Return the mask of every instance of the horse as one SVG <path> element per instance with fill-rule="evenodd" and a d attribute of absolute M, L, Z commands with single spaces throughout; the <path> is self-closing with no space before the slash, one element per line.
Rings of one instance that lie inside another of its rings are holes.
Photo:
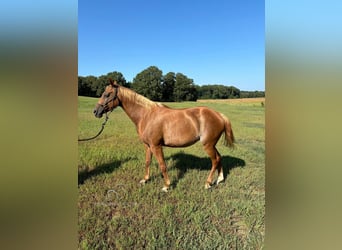
<path fill-rule="evenodd" d="M 161 191 L 168 192 L 170 185 L 170 181 L 168 174 L 163 152 L 163 146 L 172 147 L 187 147 L 199 141 L 202 143 L 204 150 L 211 159 L 211 169 L 208 177 L 205 183 L 205 189 L 209 189 L 213 184 L 212 179 L 216 169 L 218 172 L 218 177 L 216 184 L 224 181 L 224 177 L 220 154 L 215 146 L 223 133 L 225 135 L 224 146 L 234 147 L 235 141 L 230 121 L 226 116 L 220 113 L 206 107 L 198 107 L 179 109 L 174 109 L 158 102 L 154 102 L 130 89 L 124 87 L 109 79 L 110 83 L 105 89 L 98 101 L 93 112 L 96 118 L 100 118 L 106 113 L 111 111 L 120 106 L 135 125 L 140 139 L 143 142 L 145 150 L 145 176 L 139 183 L 144 184 L 150 179 L 150 166 L 152 155 L 156 158 L 164 180 L 164 185 Z"/>

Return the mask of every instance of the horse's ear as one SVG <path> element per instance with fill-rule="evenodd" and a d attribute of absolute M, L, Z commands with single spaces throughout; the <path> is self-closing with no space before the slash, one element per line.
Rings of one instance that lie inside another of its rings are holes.
<path fill-rule="evenodd" d="M 110 78 L 109 77 L 110 85 L 114 87 L 118 87 L 118 85 L 115 79 L 115 81 L 114 81 Z"/>

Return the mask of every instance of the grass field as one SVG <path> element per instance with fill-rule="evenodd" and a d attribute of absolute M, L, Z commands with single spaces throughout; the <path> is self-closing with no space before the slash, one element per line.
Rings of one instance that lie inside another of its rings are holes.
<path fill-rule="evenodd" d="M 167 103 L 171 107 L 207 106 L 226 115 L 231 120 L 236 141 L 236 148 L 233 150 L 223 146 L 221 139 L 216 146 L 221 154 L 226 180 L 208 191 L 203 188 L 210 169 L 210 161 L 199 143 L 186 148 L 163 148 L 171 184 L 171 190 L 167 193 L 162 192 L 163 182 L 157 162 L 153 160 L 151 166 L 151 180 L 143 186 L 138 183 L 144 176 L 144 148 L 138 137 L 134 125 L 120 107 L 111 113 L 104 131 L 97 139 L 86 142 L 79 142 L 78 175 L 79 179 L 78 220 L 78 249 L 254 249 L 264 249 L 265 224 L 265 145 L 264 100 L 251 102 L 246 101 L 233 103 L 207 100 L 199 102 Z M 94 136 L 100 128 L 104 119 L 96 119 L 92 113 L 97 98 L 78 97 L 79 138 Z"/>

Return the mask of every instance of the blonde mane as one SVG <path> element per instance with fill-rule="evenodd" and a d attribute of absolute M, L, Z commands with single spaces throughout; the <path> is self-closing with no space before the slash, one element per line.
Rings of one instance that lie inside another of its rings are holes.
<path fill-rule="evenodd" d="M 157 106 L 161 107 L 165 106 L 163 104 L 156 102 L 154 102 L 143 96 L 127 88 L 120 86 L 119 93 L 126 99 L 130 101 L 138 104 L 144 107 L 148 108 L 157 107 Z"/>

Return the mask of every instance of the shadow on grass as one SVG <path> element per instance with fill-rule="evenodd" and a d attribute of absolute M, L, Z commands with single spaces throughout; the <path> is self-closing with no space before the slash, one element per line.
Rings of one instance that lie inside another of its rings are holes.
<path fill-rule="evenodd" d="M 110 163 L 104 164 L 99 166 L 94 169 L 90 170 L 84 170 L 79 172 L 78 175 L 78 185 L 83 184 L 85 180 L 86 180 L 92 177 L 103 174 L 104 173 L 111 173 L 117 168 L 121 166 L 122 164 L 131 159 L 126 159 L 124 160 L 114 161 Z"/>
<path fill-rule="evenodd" d="M 211 169 L 211 161 L 208 156 L 204 157 L 200 157 L 193 155 L 180 152 L 169 157 L 165 160 L 171 160 L 175 162 L 174 167 L 179 170 L 178 174 L 177 179 L 173 185 L 176 186 L 179 180 L 183 178 L 188 169 L 195 169 L 199 170 L 208 171 L 208 176 Z M 244 160 L 239 158 L 228 156 L 222 156 L 221 162 L 222 162 L 224 177 L 226 179 L 231 169 L 238 167 L 244 167 L 246 164 Z M 215 174 L 217 174 L 217 170 L 216 172 Z"/>
<path fill-rule="evenodd" d="M 188 169 L 195 169 L 199 170 L 208 171 L 208 175 L 211 168 L 211 162 L 208 156 L 200 157 L 182 152 L 180 152 L 164 159 L 167 161 L 171 160 L 175 162 L 174 166 L 178 171 L 177 180 L 172 184 L 175 188 L 179 180 L 183 178 Z M 112 173 L 116 168 L 120 167 L 123 163 L 132 159 L 133 158 L 127 158 L 127 159 L 115 161 L 105 164 L 99 166 L 94 169 L 90 170 L 83 170 L 78 173 L 78 185 L 82 185 L 88 179 L 92 177 L 106 173 Z M 231 169 L 237 167 L 241 167 L 245 166 L 245 161 L 239 158 L 228 156 L 222 156 L 222 163 L 225 180 Z M 153 176 L 150 177 L 153 179 Z"/>

